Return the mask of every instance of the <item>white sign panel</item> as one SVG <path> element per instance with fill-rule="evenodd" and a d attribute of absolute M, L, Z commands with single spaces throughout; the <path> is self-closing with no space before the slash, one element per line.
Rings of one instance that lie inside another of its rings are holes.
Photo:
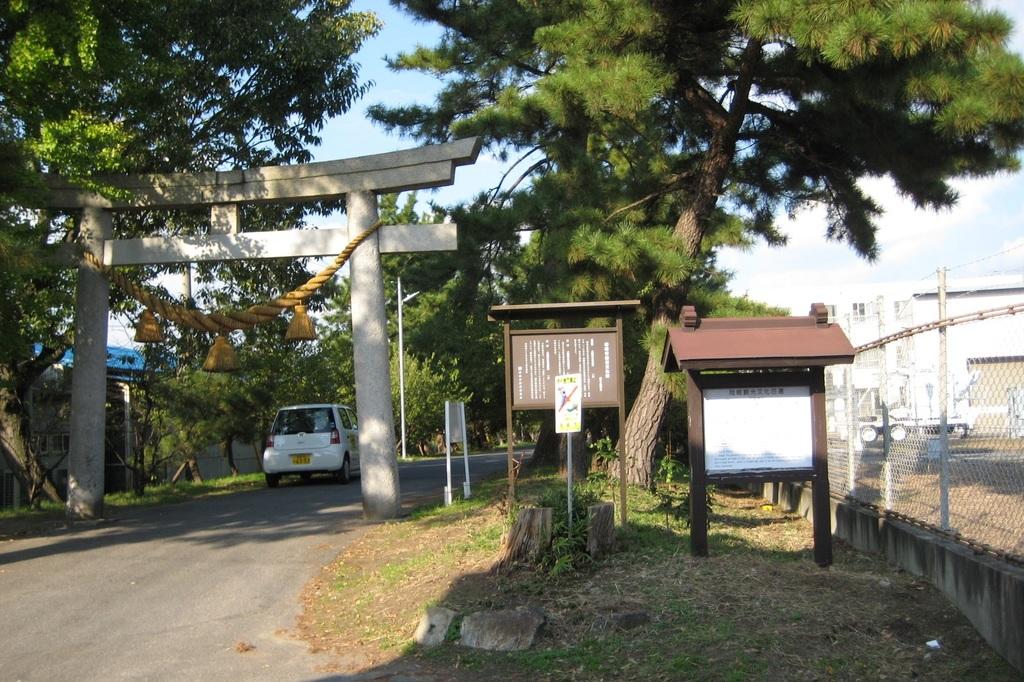
<path fill-rule="evenodd" d="M 812 469 L 813 440 L 810 389 L 807 385 L 708 389 L 703 390 L 705 459 L 705 467 L 708 474 L 787 469 Z"/>
<path fill-rule="evenodd" d="M 458 402 L 446 401 L 447 434 L 450 442 L 467 442 L 464 420 L 465 408 L 464 403 Z"/>
<path fill-rule="evenodd" d="M 581 387 L 582 377 L 579 373 L 555 376 L 555 411 L 556 433 L 572 433 L 581 431 L 582 393 Z"/>

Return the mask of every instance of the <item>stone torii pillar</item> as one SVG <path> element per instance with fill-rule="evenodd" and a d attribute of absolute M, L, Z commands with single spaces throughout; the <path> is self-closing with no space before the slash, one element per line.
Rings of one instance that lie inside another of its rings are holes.
<path fill-rule="evenodd" d="M 107 343 L 107 321 L 109 306 L 109 283 L 100 271 L 90 263 L 83 261 L 78 266 L 74 329 L 75 349 L 69 430 L 74 435 L 69 442 L 68 466 L 67 511 L 72 518 L 92 519 L 102 516 L 105 464 L 106 351 Z M 104 242 L 112 236 L 112 221 L 110 211 L 95 207 L 84 207 L 80 227 L 82 246 L 96 255 L 102 255 Z"/>
<path fill-rule="evenodd" d="M 399 485 L 390 376 L 390 361 L 385 312 L 385 299 L 379 241 L 374 234 L 356 250 L 350 259 L 351 305 L 353 332 L 354 366 L 357 413 L 359 423 L 360 479 L 363 495 L 364 515 L 369 518 L 394 518 L 400 511 Z M 377 197 L 369 192 L 353 192 L 346 197 L 349 239 L 354 238 L 378 221 Z"/>
<path fill-rule="evenodd" d="M 57 176 L 43 175 L 51 194 L 44 208 L 82 211 L 83 244 L 110 266 L 337 255 L 350 240 L 377 221 L 377 194 L 452 185 L 456 167 L 474 163 L 481 144 L 474 138 L 415 149 L 334 161 L 221 172 L 109 177 L 100 181 L 122 191 L 111 200 L 67 183 Z M 384 295 L 380 253 L 449 250 L 457 248 L 455 224 L 384 226 L 357 248 L 350 259 L 355 376 L 364 516 L 371 519 L 393 518 L 400 512 L 400 504 Z M 109 311 L 109 288 L 100 273 L 80 264 L 76 309 L 75 368 L 73 377 L 67 513 L 73 520 L 102 517 L 103 489 L 107 318 Z M 348 229 L 291 230 L 239 233 L 237 205 L 244 203 L 295 203 L 344 197 L 347 203 Z M 112 211 L 208 206 L 211 212 L 211 231 L 207 235 L 172 238 L 111 239 Z"/>

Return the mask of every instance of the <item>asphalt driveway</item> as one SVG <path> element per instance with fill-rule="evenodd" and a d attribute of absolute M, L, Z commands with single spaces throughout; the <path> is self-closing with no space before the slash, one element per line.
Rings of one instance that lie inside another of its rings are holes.
<path fill-rule="evenodd" d="M 95 525 L 0 544 L 0 680 L 237 680 L 241 679 L 302 680 L 325 678 L 318 670 L 330 660 L 307 652 L 305 644 L 289 634 L 300 608 L 298 597 L 304 584 L 371 525 L 361 519 L 359 480 L 346 485 L 318 482 L 255 490 L 158 507 L 134 509 Z M 443 459 L 400 466 L 403 499 L 441 497 L 444 478 Z M 504 469 L 504 455 L 473 455 L 471 478 Z M 453 488 L 462 490 L 461 461 L 453 469 Z"/>

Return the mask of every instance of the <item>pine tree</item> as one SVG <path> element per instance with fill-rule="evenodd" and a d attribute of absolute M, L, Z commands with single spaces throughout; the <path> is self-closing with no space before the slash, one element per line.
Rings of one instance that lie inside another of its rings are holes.
<path fill-rule="evenodd" d="M 868 260 L 877 257 L 876 228 L 881 208 L 858 187 L 861 177 L 888 176 L 902 194 L 923 207 L 943 208 L 957 201 L 949 180 L 1015 168 L 1024 136 L 1024 64 L 1004 47 L 1012 26 L 1005 17 L 966 0 L 721 0 L 689 4 L 655 0 L 481 0 L 470 3 L 410 0 L 400 3 L 417 18 L 437 22 L 446 28 L 440 44 L 397 56 L 394 68 L 429 70 L 446 78 L 434 105 L 373 109 L 374 117 L 395 129 L 431 142 L 476 133 L 502 155 L 519 155 L 524 171 L 511 185 L 529 198 L 510 197 L 508 188 L 495 188 L 492 202 L 532 206 L 529 225 L 582 263 L 586 260 L 609 276 L 624 264 L 609 261 L 635 231 L 652 232 L 647 241 L 671 236 L 674 248 L 651 252 L 632 290 L 644 300 L 651 329 L 677 324 L 681 308 L 713 266 L 713 249 L 729 236 L 784 244 L 774 217 L 815 203 L 827 206 L 826 239 L 844 241 Z M 659 354 L 651 352 L 624 436 L 629 481 L 650 485 L 654 453 L 671 397 L 659 366 Z M 599 275 L 577 291 L 597 294 L 604 285 Z"/>

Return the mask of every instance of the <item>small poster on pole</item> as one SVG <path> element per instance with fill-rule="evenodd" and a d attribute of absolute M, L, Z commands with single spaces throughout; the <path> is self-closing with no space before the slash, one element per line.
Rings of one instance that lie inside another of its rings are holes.
<path fill-rule="evenodd" d="M 556 433 L 573 433 L 581 431 L 582 393 L 581 388 L 582 378 L 580 373 L 560 375 L 555 377 L 555 414 Z"/>

